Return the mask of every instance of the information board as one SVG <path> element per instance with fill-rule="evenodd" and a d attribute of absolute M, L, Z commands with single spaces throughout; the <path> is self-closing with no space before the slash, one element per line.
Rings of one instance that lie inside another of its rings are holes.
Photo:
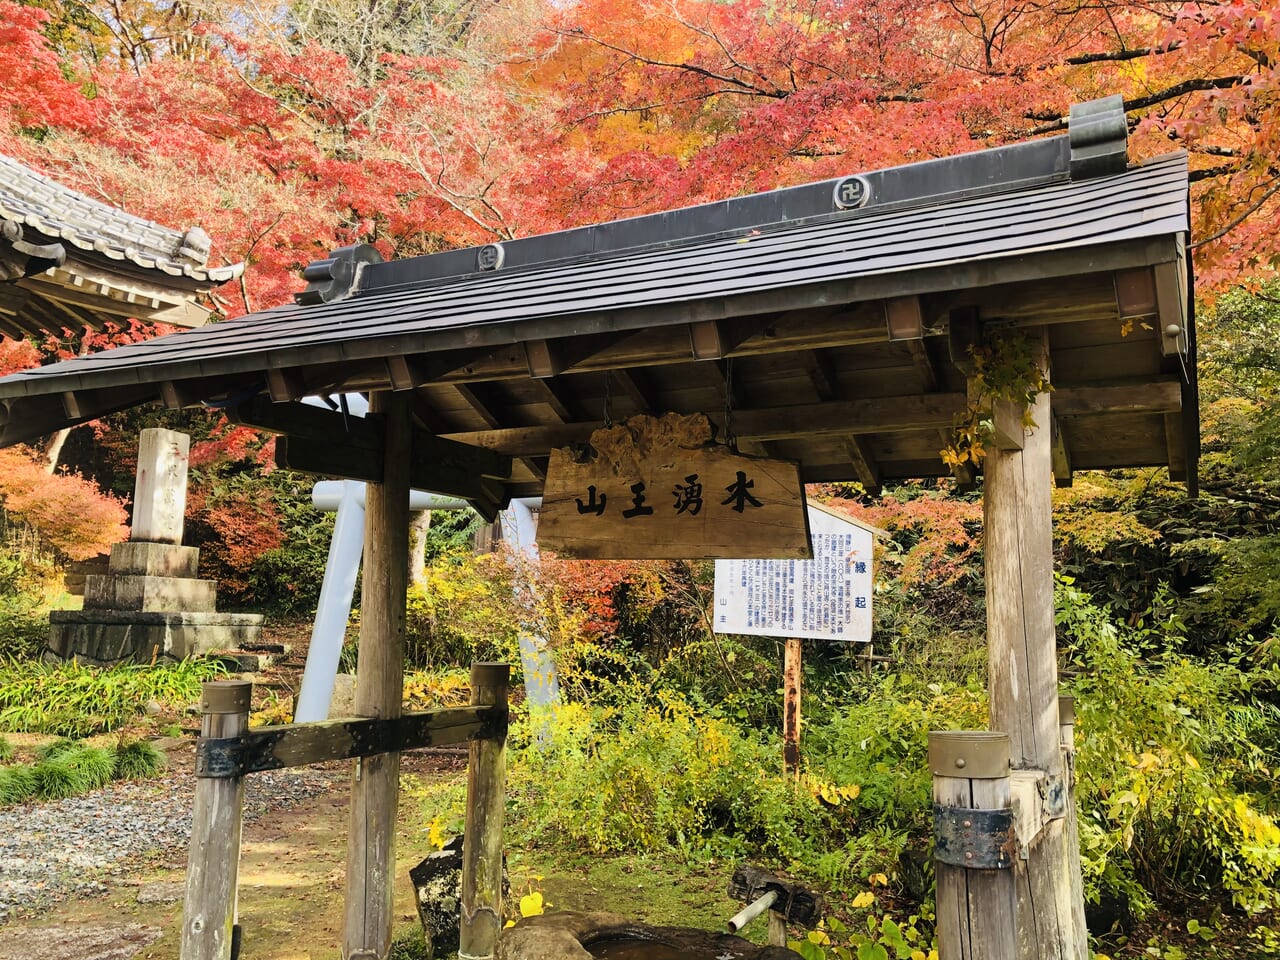
<path fill-rule="evenodd" d="M 870 642 L 872 638 L 872 606 L 874 529 L 848 516 L 816 504 L 807 505 L 813 560 L 716 560 L 713 627 L 717 633 Z"/>

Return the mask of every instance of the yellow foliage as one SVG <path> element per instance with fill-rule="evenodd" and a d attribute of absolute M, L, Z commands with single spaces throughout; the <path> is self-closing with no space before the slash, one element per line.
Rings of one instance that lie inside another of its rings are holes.
<path fill-rule="evenodd" d="M 534 891 L 521 897 L 519 903 L 520 915 L 525 918 L 529 917 L 542 915 L 544 911 L 544 900 L 541 891 Z"/>

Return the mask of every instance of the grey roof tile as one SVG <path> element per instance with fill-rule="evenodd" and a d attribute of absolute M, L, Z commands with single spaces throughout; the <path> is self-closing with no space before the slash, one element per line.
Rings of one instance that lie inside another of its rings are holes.
<path fill-rule="evenodd" d="M 172 229 L 124 212 L 60 184 L 10 158 L 0 155 L 0 219 L 19 223 L 55 241 L 63 241 L 83 251 L 91 251 L 110 260 L 125 262 L 172 277 L 185 277 L 202 283 L 217 284 L 236 278 L 243 272 L 243 263 L 215 268 L 207 265 L 209 237 L 198 226 L 183 230 Z"/>

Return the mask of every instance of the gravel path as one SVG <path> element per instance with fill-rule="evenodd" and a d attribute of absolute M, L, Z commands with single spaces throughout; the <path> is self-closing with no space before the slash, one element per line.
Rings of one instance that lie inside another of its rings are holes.
<path fill-rule="evenodd" d="M 17 911 L 74 895 L 101 894 L 107 889 L 103 880 L 120 871 L 130 858 L 161 852 L 184 850 L 189 840 L 195 777 L 189 773 L 174 773 L 157 780 L 114 784 L 98 792 L 62 801 L 26 804 L 0 810 L 0 925 Z M 331 770 L 301 768 L 252 774 L 246 778 L 244 817 L 246 823 L 329 791 L 341 774 Z"/>

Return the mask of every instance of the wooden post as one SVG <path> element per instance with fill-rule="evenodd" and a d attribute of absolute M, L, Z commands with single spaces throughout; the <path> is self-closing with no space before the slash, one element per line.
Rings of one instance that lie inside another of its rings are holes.
<path fill-rule="evenodd" d="M 1060 734 L 1063 753 L 1063 763 L 1066 792 L 1065 841 L 1069 871 L 1072 884 L 1070 905 L 1073 931 L 1076 942 L 1084 944 L 1088 943 L 1088 933 L 1084 907 L 1084 900 L 1076 793 L 1075 761 L 1076 753 L 1074 734 L 1075 716 L 1075 697 L 1061 696 L 1059 700 Z"/>
<path fill-rule="evenodd" d="M 410 395 L 395 393 L 374 393 L 370 400 L 370 413 L 381 414 L 385 424 L 383 483 L 369 485 L 366 492 L 366 518 L 355 710 L 357 716 L 383 718 L 400 717 L 403 691 L 403 658 L 410 516 L 408 511 L 411 440 Z M 395 830 L 398 797 L 399 753 L 391 753 L 354 760 L 347 869 L 343 956 L 347 960 L 385 960 L 390 950 L 394 913 Z"/>
<path fill-rule="evenodd" d="M 802 661 L 801 639 L 790 638 L 785 641 L 784 658 L 784 689 L 783 744 L 784 773 L 799 777 L 800 751 Z"/>
<path fill-rule="evenodd" d="M 244 790 L 242 777 L 214 778 L 199 777 L 196 781 L 180 948 L 180 960 L 230 960 L 233 953 L 237 907 L 237 884 Z M 220 739 L 241 736 L 247 729 L 253 684 L 246 681 L 234 680 L 204 683 L 201 701 L 201 739 Z"/>
<path fill-rule="evenodd" d="M 502 738 L 473 741 L 470 746 L 461 885 L 459 960 L 492 960 L 502 928 L 503 839 L 505 803 L 505 733 Z M 506 705 L 510 666 L 502 663 L 475 663 L 471 672 L 471 705 Z"/>
<path fill-rule="evenodd" d="M 935 825 L 936 911 L 939 960 L 1017 960 L 1015 876 L 1013 866 L 1018 856 L 1012 833 L 1011 794 L 1009 773 L 1010 741 L 1006 735 L 982 731 L 950 731 L 929 733 L 929 760 L 932 777 Z"/>
<path fill-rule="evenodd" d="M 767 941 L 769 945 L 777 947 L 786 947 L 788 938 L 786 918 L 784 913 L 770 909 L 768 916 L 768 926 Z"/>
<path fill-rule="evenodd" d="M 989 648 L 988 681 L 992 730 L 1010 735 L 1012 767 L 1043 772 L 1042 790 L 1049 818 L 1035 837 L 1020 838 L 1027 858 L 1018 862 L 1019 954 L 1025 960 L 1085 960 L 1088 943 L 1076 939 L 1072 898 L 1081 887 L 1072 878 L 1072 860 L 1066 848 L 1063 802 L 1065 798 L 1058 716 L 1058 684 L 1053 600 L 1051 411 L 1048 393 L 1041 393 L 1029 411 L 1036 426 L 1023 431 L 1020 448 L 990 448 L 984 462 L 984 546 Z M 1042 368 L 1047 370 L 1047 347 L 1041 347 Z"/>

